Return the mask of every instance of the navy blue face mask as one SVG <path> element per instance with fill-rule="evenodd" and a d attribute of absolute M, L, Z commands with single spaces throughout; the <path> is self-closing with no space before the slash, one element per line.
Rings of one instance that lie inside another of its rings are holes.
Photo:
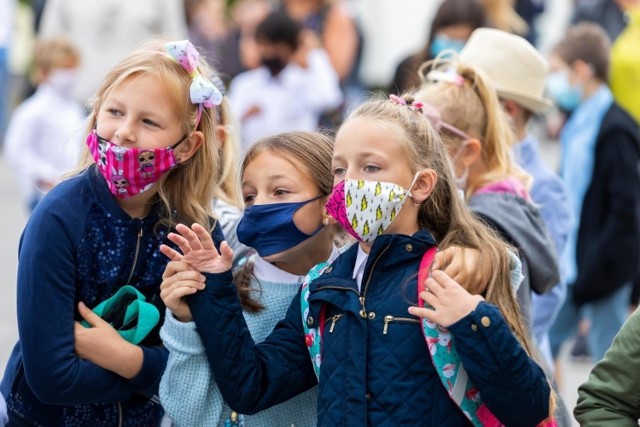
<path fill-rule="evenodd" d="M 322 197 L 320 196 L 302 202 L 253 205 L 245 209 L 244 214 L 237 228 L 237 237 L 240 243 L 255 249 L 262 258 L 285 251 L 294 247 L 318 233 L 322 229 L 322 225 L 311 234 L 304 233 L 294 223 L 293 216 L 296 211 L 305 205 Z"/>

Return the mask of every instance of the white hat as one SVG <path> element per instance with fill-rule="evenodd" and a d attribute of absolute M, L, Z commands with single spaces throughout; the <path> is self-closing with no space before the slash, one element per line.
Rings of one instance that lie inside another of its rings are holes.
<path fill-rule="evenodd" d="M 479 28 L 472 33 L 465 46 L 459 55 L 460 63 L 480 68 L 488 75 L 495 87 L 499 97 L 517 102 L 525 108 L 535 113 L 541 113 L 553 105 L 551 101 L 543 97 L 548 66 L 546 61 L 540 53 L 527 41 L 522 37 L 499 30 L 487 28 Z"/>

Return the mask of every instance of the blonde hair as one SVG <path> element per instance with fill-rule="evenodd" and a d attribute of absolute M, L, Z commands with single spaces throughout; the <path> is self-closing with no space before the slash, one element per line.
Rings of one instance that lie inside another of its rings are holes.
<path fill-rule="evenodd" d="M 217 180 L 219 160 L 215 129 L 216 123 L 215 107 L 203 109 L 200 121 L 195 128 L 198 105 L 191 103 L 189 92 L 191 77 L 180 64 L 164 51 L 164 41 L 156 39 L 147 42 L 127 56 L 108 73 L 94 98 L 90 103 L 91 113 L 88 119 L 88 133 L 96 127 L 97 114 L 110 91 L 131 77 L 143 75 L 154 75 L 164 83 L 158 90 L 163 90 L 174 100 L 180 121 L 182 133 L 188 135 L 197 130 L 203 132 L 203 142 L 193 156 L 162 176 L 157 183 L 158 192 L 157 196 L 161 204 L 159 223 L 170 228 L 180 222 L 188 224 L 198 223 L 207 228 L 213 228 L 212 218 L 214 218 L 211 205 Z M 87 148 L 75 173 L 75 175 L 95 163 Z M 211 68 L 201 57 L 197 70 L 205 76 L 213 73 Z"/>
<path fill-rule="evenodd" d="M 455 246 L 474 249 L 481 252 L 485 271 L 492 271 L 488 282 L 467 284 L 467 289 L 470 293 L 483 295 L 486 301 L 498 307 L 512 331 L 529 356 L 534 357 L 533 347 L 520 312 L 515 293 L 510 281 L 510 273 L 511 267 L 508 254 L 509 247 L 496 232 L 476 218 L 459 196 L 453 180 L 451 169 L 445 148 L 439 136 L 425 116 L 418 111 L 414 111 L 406 106 L 398 105 L 386 100 L 370 100 L 359 106 L 345 121 L 361 118 L 374 120 L 376 124 L 383 127 L 395 136 L 394 140 L 402 143 L 406 151 L 412 174 L 425 169 L 430 169 L 436 172 L 438 177 L 432 193 L 421 206 L 418 215 L 419 228 L 431 231 L 439 247 L 444 248 Z M 405 97 L 406 104 L 410 106 L 414 99 Z M 550 407 L 554 406 L 552 397 Z"/>
<path fill-rule="evenodd" d="M 489 183 L 512 177 L 517 178 L 526 189 L 530 189 L 532 178 L 514 160 L 511 153 L 511 147 L 516 141 L 516 137 L 505 113 L 500 105 L 498 96 L 488 77 L 478 68 L 458 63 L 457 56 L 443 59 L 439 58 L 422 65 L 419 72 L 423 77 L 423 85 L 414 95 L 417 100 L 428 103 L 438 110 L 443 121 L 480 140 L 482 149 L 481 158 L 487 170 L 473 183 L 469 183 L 465 195 L 468 199 L 479 188 Z M 446 129 L 441 129 L 441 135 L 450 152 L 456 152 L 462 143 L 461 138 L 449 133 Z M 433 82 L 429 80 L 431 71 L 462 77 L 463 82 L 450 82 L 447 78 Z"/>
<path fill-rule="evenodd" d="M 53 68 L 60 67 L 67 67 L 70 65 L 78 66 L 81 60 L 79 52 L 69 39 L 63 36 L 55 36 L 55 37 L 37 40 L 34 47 L 33 67 L 32 78 L 33 82 L 38 84 L 43 82 L 48 74 Z"/>
<path fill-rule="evenodd" d="M 241 149 L 238 134 L 238 126 L 233 115 L 229 102 L 225 96 L 222 102 L 218 108 L 220 113 L 219 120 L 224 129 L 224 139 L 219 150 L 220 163 L 216 186 L 214 192 L 214 197 L 240 209 L 244 207 L 241 199 L 238 185 L 240 156 Z"/>
<path fill-rule="evenodd" d="M 246 154 L 241 167 L 241 175 L 257 156 L 265 152 L 269 152 L 277 156 L 298 161 L 304 167 L 299 171 L 310 178 L 317 187 L 321 195 L 329 195 L 333 189 L 333 173 L 331 165 L 333 150 L 333 142 L 329 137 L 321 133 L 315 132 L 296 131 L 279 134 L 261 139 L 251 146 Z M 253 274 L 253 263 L 248 263 L 239 270 L 234 277 L 234 282 L 238 289 L 238 293 L 241 304 L 246 311 L 253 312 L 259 312 L 263 307 L 252 295 L 258 290 L 252 288 L 250 281 Z"/>

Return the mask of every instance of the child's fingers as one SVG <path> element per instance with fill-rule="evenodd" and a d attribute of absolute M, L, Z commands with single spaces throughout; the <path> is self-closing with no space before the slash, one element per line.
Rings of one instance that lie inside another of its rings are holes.
<path fill-rule="evenodd" d="M 431 309 L 412 306 L 408 307 L 408 311 L 411 315 L 426 319 L 437 323 L 436 318 L 438 317 L 436 311 Z"/>
<path fill-rule="evenodd" d="M 220 246 L 221 251 L 222 261 L 224 265 L 230 268 L 232 266 L 233 258 L 233 251 L 230 247 L 226 241 L 223 241 Z"/>
<path fill-rule="evenodd" d="M 175 261 L 170 261 L 165 268 L 165 270 L 162 276 L 163 280 L 168 279 L 176 274 L 176 273 L 184 271 L 194 271 L 192 267 L 188 264 L 179 260 Z"/>
<path fill-rule="evenodd" d="M 188 240 L 179 234 L 171 232 L 167 236 L 167 238 L 178 246 L 183 255 L 187 255 L 192 249 L 191 245 L 190 245 Z"/>
<path fill-rule="evenodd" d="M 441 250 L 437 251 L 432 264 L 431 269 L 441 269 L 445 267 L 451 263 L 453 258 L 454 252 L 450 247 L 449 249 Z"/>
<path fill-rule="evenodd" d="M 186 294 L 191 294 L 203 289 L 204 289 L 204 285 L 202 282 L 191 280 L 182 280 L 175 283 L 171 286 L 164 289 L 160 291 L 160 296 L 163 301 L 168 306 L 174 302 L 176 302 L 184 295 L 185 289 L 192 289 Z"/>
<path fill-rule="evenodd" d="M 176 251 L 170 247 L 164 244 L 161 244 L 160 248 L 160 252 L 172 261 L 181 261 L 183 256 L 183 255 Z"/>
<path fill-rule="evenodd" d="M 79 313 L 83 319 L 87 321 L 92 327 L 97 327 L 107 323 L 86 306 L 83 302 L 78 302 L 78 309 Z"/>
<path fill-rule="evenodd" d="M 192 250 L 197 250 L 202 249 L 202 245 L 200 240 L 195 232 L 189 227 L 184 226 L 179 229 L 180 234 L 185 238 L 189 245 Z"/>
<path fill-rule="evenodd" d="M 437 310 L 440 305 L 440 303 L 438 297 L 429 291 L 424 291 L 419 294 L 419 298 L 423 300 L 425 304 L 426 305 L 432 307 Z"/>
<path fill-rule="evenodd" d="M 190 271 L 182 271 L 174 274 L 163 281 L 160 287 L 161 290 L 165 290 L 170 289 L 181 286 L 180 282 L 186 281 L 190 281 L 197 282 L 201 284 L 203 289 L 206 279 L 203 275 L 196 271 L 188 270 Z"/>
<path fill-rule="evenodd" d="M 198 238 L 201 244 L 202 248 L 208 250 L 215 249 L 214 243 L 210 233 L 202 225 L 195 223 L 192 226 L 192 230 L 194 231 Z"/>
<path fill-rule="evenodd" d="M 444 288 L 433 276 L 433 271 L 432 274 L 425 282 L 425 287 L 427 291 L 432 293 L 436 296 L 440 295 L 444 290 Z"/>
<path fill-rule="evenodd" d="M 459 283 L 454 280 L 445 272 L 441 270 L 437 270 L 432 272 L 431 277 L 441 288 L 456 287 L 460 287 Z"/>

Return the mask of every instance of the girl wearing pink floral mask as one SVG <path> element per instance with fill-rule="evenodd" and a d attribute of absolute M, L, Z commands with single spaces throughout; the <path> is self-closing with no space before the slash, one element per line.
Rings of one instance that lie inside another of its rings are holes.
<path fill-rule="evenodd" d="M 510 282 L 510 264 L 507 245 L 471 214 L 457 192 L 444 147 L 419 104 L 408 98 L 395 98 L 390 101 L 367 101 L 351 114 L 337 133 L 332 163 L 335 188 L 326 205 L 329 215 L 359 241 L 329 264 L 313 269 L 285 315 L 264 342 L 255 344 L 246 328 L 229 270 L 231 254 L 225 248 L 219 255 L 204 229 L 182 227 L 169 238 L 180 246 L 181 253 L 164 246 L 162 251 L 176 263 L 186 264 L 206 276 L 206 287 L 188 298 L 190 311 L 197 326 L 218 386 L 226 402 L 238 412 L 252 414 L 284 401 L 318 384 L 318 425 L 432 425 L 506 425 L 535 426 L 547 419 L 553 408 L 553 398 L 542 370 L 531 358 L 531 349 Z M 437 244 L 441 249 L 456 245 L 479 251 L 492 270 L 485 280 L 471 281 L 463 287 L 440 269 L 433 269 L 424 283 L 417 276 L 429 274 L 425 255 Z M 166 279 L 163 288 L 199 287 L 197 282 L 170 283 Z M 419 298 L 426 304 L 423 308 L 416 307 L 421 287 Z"/>
<path fill-rule="evenodd" d="M 169 353 L 162 345 L 158 332 L 164 308 L 158 294 L 167 260 L 158 250 L 162 243 L 172 244 L 166 236 L 177 222 L 199 223 L 222 241 L 222 235 L 213 217 L 211 204 L 218 175 L 217 106 L 223 98 L 219 91 L 206 77 L 212 72 L 189 41 L 167 43 L 154 41 L 133 52 L 108 73 L 96 96 L 88 122 L 87 151 L 77 172 L 50 191 L 38 205 L 24 231 L 19 254 L 18 289 L 18 322 L 20 339 L 9 361 L 1 386 L 7 405 L 10 425 L 159 425 L 164 411 L 155 396 Z M 103 316 L 112 320 L 108 323 L 91 310 L 126 286 L 136 300 L 148 303 L 143 311 L 135 311 L 140 304 L 120 306 L 114 303 L 104 310 Z M 136 335 L 121 332 L 139 331 L 143 324 L 150 329 L 130 342 L 125 337 Z"/>

